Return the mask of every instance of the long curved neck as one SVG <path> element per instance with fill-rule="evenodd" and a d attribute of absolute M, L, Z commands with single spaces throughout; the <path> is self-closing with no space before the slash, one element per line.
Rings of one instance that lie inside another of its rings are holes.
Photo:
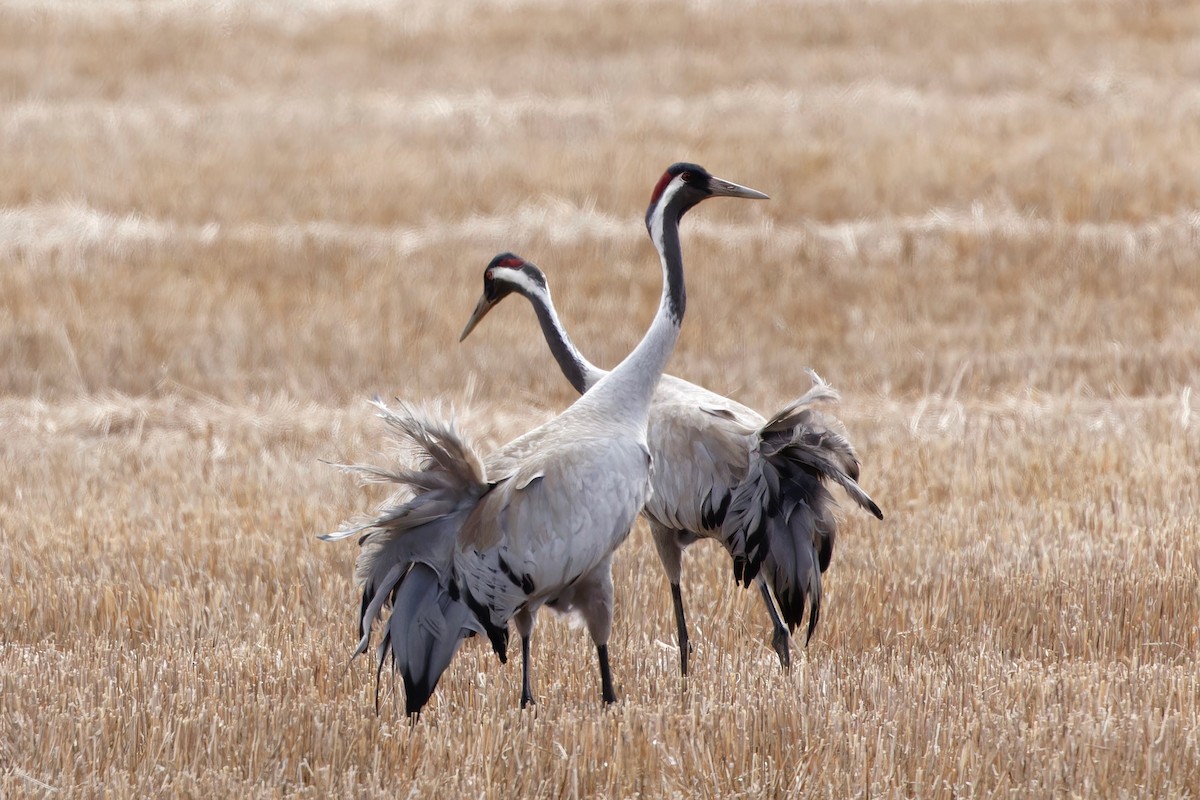
<path fill-rule="evenodd" d="M 548 289 L 544 288 L 534 292 L 521 292 L 533 306 L 546 341 L 553 355 L 565 377 L 580 394 L 584 394 L 608 373 L 589 362 L 576 347 L 565 330 L 558 316 Z"/>
<path fill-rule="evenodd" d="M 611 402 L 620 406 L 623 418 L 633 425 L 644 426 L 648 419 L 651 400 L 678 338 L 686 306 L 686 297 L 678 225 L 682 211 L 677 191 L 668 188 L 667 193 L 647 217 L 649 233 L 660 255 L 664 279 L 659 308 L 649 329 L 635 349 L 592 390 L 586 394 L 584 400 L 595 395 L 597 402 Z"/>

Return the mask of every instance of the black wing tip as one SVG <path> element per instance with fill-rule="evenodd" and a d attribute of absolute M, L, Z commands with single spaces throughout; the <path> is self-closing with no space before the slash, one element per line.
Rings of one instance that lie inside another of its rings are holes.
<path fill-rule="evenodd" d="M 405 695 L 406 715 L 414 722 L 418 719 L 423 708 L 430 699 L 437 683 L 423 680 L 419 681 L 412 680 L 409 676 L 403 674 L 403 680 L 405 688 Z"/>
<path fill-rule="evenodd" d="M 449 588 L 449 594 L 452 599 L 466 604 L 478 621 L 482 624 L 492 646 L 501 663 L 507 664 L 507 649 L 509 638 L 508 626 L 496 626 L 491 620 L 491 614 L 487 606 L 479 601 L 469 590 L 465 591 L 458 585 L 456 581 L 452 581 Z"/>
<path fill-rule="evenodd" d="M 485 617 L 479 617 L 483 623 L 490 642 L 501 664 L 508 664 L 507 648 L 509 639 L 509 635 L 507 627 L 498 627 L 491 623 L 489 618 Z"/>
<path fill-rule="evenodd" d="M 374 621 L 367 619 L 367 612 L 373 598 L 373 593 L 370 587 L 365 587 L 361 598 L 360 611 L 355 621 L 355 628 L 353 636 L 356 643 L 360 640 L 364 633 L 365 626 L 369 646 L 371 626 Z"/>
<path fill-rule="evenodd" d="M 491 624 L 489 619 L 486 625 L 488 636 L 499 659 L 502 664 L 507 664 L 507 649 L 509 638 L 508 627 L 500 628 Z"/>
<path fill-rule="evenodd" d="M 702 516 L 701 523 L 704 527 L 710 530 L 717 530 L 724 524 L 734 492 L 730 491 L 725 493 L 720 502 L 714 508 L 712 492 L 710 492 L 702 504 L 701 512 Z"/>
<path fill-rule="evenodd" d="M 805 641 L 805 646 L 807 647 L 817 626 L 820 616 L 820 604 L 819 600 L 814 600 L 810 602 L 810 610 L 809 619 Z"/>
<path fill-rule="evenodd" d="M 776 586 L 775 596 L 779 612 L 783 621 L 788 629 L 789 633 L 794 634 L 797 628 L 804 623 L 805 610 L 809 605 L 808 593 L 801 588 L 794 588 L 790 591 L 781 591 Z"/>
<path fill-rule="evenodd" d="M 743 556 L 735 556 L 733 559 L 733 572 L 735 583 L 743 588 L 748 588 L 753 580 L 757 577 L 761 564 L 761 560 L 753 560 Z"/>
<path fill-rule="evenodd" d="M 877 519 L 882 521 L 884 519 L 884 515 L 882 511 L 879 507 L 873 500 L 869 500 L 869 505 L 868 509 Z"/>

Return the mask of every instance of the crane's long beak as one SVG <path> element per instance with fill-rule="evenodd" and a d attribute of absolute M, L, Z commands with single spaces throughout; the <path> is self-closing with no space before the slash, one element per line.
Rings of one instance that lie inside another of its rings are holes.
<path fill-rule="evenodd" d="M 496 305 L 498 301 L 489 300 L 486 294 L 481 297 L 460 336 L 460 343 L 465 339 L 488 312 Z"/>
<path fill-rule="evenodd" d="M 713 196 L 725 196 L 752 199 L 769 199 L 768 195 L 753 189 L 728 181 L 714 177 L 709 180 L 709 185 Z"/>

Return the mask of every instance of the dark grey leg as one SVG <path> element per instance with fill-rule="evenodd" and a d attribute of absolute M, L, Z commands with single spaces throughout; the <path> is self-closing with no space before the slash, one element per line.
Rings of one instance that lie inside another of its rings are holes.
<path fill-rule="evenodd" d="M 520 703 L 520 707 L 523 709 L 530 705 L 536 704 L 531 690 L 530 665 L 531 634 L 522 636 L 522 687 Z"/>
<path fill-rule="evenodd" d="M 760 581 L 759 585 L 764 602 L 771 618 L 774 629 L 772 640 L 772 645 L 779 657 L 783 668 L 788 671 L 791 665 L 790 654 L 790 636 L 779 615 L 766 583 Z"/>
<path fill-rule="evenodd" d="M 602 698 L 605 704 L 611 704 L 617 702 L 618 699 L 614 690 L 608 656 L 607 645 L 597 645 L 597 652 L 601 674 L 602 692 Z"/>
<path fill-rule="evenodd" d="M 690 647 L 682 599 L 681 588 L 678 583 L 671 583 L 671 589 L 677 626 L 677 635 L 680 654 L 680 661 L 681 675 L 686 677 L 688 673 L 688 658 Z"/>

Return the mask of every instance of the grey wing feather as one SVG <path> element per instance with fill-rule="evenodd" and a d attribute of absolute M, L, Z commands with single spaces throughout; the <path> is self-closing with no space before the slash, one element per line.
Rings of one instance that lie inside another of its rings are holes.
<path fill-rule="evenodd" d="M 782 618 L 791 631 L 802 622 L 807 603 L 809 612 L 808 637 L 812 635 L 818 621 L 821 601 L 821 572 L 828 567 L 837 531 L 833 500 L 815 476 L 806 475 L 780 477 L 786 483 L 796 484 L 783 487 L 779 500 L 780 510 L 764 519 L 764 532 L 769 545 L 761 569 L 777 601 Z M 773 471 L 774 467 L 768 464 L 765 469 Z"/>
<path fill-rule="evenodd" d="M 763 425 L 759 431 L 761 452 L 771 458 L 779 456 L 801 463 L 805 463 L 824 477 L 839 484 L 855 502 L 878 518 L 883 519 L 882 511 L 859 485 L 860 463 L 854 448 L 832 419 L 826 417 L 812 406 L 821 403 L 836 402 L 841 396 L 813 370 L 807 370 L 814 384 L 804 395 L 788 404 Z"/>
<path fill-rule="evenodd" d="M 829 420 L 814 409 L 806 409 L 792 416 L 792 428 L 787 434 L 775 433 L 764 437 L 761 451 L 766 457 L 777 461 L 786 460 L 805 467 L 824 478 L 838 483 L 856 503 L 879 519 L 883 518 L 882 511 L 857 482 L 860 468 L 856 453 L 846 437 L 833 429 Z"/>
<path fill-rule="evenodd" d="M 389 646 L 395 669 L 401 673 L 405 688 L 407 714 L 418 713 L 432 694 L 441 676 L 453 658 L 462 639 L 485 630 L 465 604 L 452 598 L 437 572 L 427 565 L 419 563 L 413 565 L 397 589 L 393 603 L 393 610 L 387 624 L 387 639 L 378 653 L 379 664 L 383 663 Z"/>

